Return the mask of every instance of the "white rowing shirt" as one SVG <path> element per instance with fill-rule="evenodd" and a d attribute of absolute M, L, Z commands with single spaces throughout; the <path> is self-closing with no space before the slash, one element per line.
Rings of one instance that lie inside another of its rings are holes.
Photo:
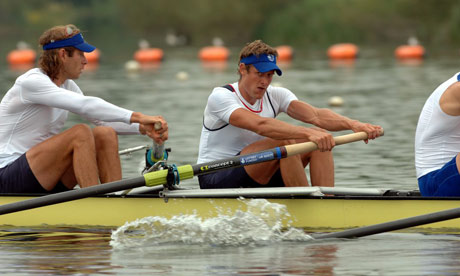
<path fill-rule="evenodd" d="M 81 90 L 73 80 L 67 80 L 59 88 L 41 69 L 35 68 L 18 77 L 14 85 L 5 95 L 0 103 L 0 168 L 4 167 L 18 158 L 24 153 L 37 144 L 59 133 L 63 127 L 68 115 L 68 111 L 78 114 L 97 125 L 104 125 L 113 127 L 120 134 L 139 133 L 139 124 L 130 124 L 132 111 L 116 106 L 96 97 L 84 96 Z"/>
<path fill-rule="evenodd" d="M 460 152 L 460 117 L 446 114 L 441 108 L 439 102 L 441 97 L 448 87 L 460 80 L 460 73 L 458 73 L 437 87 L 427 100 L 421 112 L 417 126 L 415 138 L 415 160 L 417 179 L 433 171 L 439 169 Z"/>
<path fill-rule="evenodd" d="M 252 105 L 243 98 L 238 88 L 238 83 L 230 84 L 234 91 L 221 87 L 214 88 L 208 99 L 207 105 L 204 112 L 203 124 L 199 148 L 198 164 L 226 158 L 234 156 L 247 146 L 255 142 L 264 138 L 254 132 L 233 126 L 229 122 L 230 116 L 236 109 L 243 108 L 263 117 L 268 117 L 275 118 L 280 112 L 287 112 L 290 102 L 298 99 L 290 90 L 280 87 L 269 86 L 266 91 L 262 99 L 258 100 Z"/>

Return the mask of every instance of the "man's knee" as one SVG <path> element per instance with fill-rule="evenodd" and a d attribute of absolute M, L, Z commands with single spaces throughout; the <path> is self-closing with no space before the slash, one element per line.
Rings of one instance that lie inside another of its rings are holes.
<path fill-rule="evenodd" d="M 116 137 L 117 135 L 116 131 L 111 127 L 103 126 L 97 126 L 92 130 L 93 132 L 95 137 Z"/>
<path fill-rule="evenodd" d="M 101 143 L 105 145 L 107 143 L 118 143 L 118 136 L 116 132 L 112 127 L 98 126 L 93 129 L 93 133 L 96 144 Z"/>
<path fill-rule="evenodd" d="M 91 129 L 88 125 L 84 124 L 78 124 L 74 126 L 70 129 L 70 130 L 73 135 L 73 139 L 80 141 L 86 141 L 95 139 L 93 137 L 93 135 Z"/>

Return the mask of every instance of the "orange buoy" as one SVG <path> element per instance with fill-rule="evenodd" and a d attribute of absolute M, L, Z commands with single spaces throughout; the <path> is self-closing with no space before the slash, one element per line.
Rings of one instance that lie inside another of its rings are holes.
<path fill-rule="evenodd" d="M 226 47 L 222 46 L 206 46 L 208 47 L 203 47 L 199 52 L 199 58 L 203 61 L 226 61 L 228 58 L 230 53 L 228 49 Z"/>
<path fill-rule="evenodd" d="M 357 57 L 359 50 L 359 48 L 355 45 L 351 43 L 339 43 L 341 44 L 337 44 L 333 45 L 328 49 L 327 54 L 331 59 L 353 59 Z"/>
<path fill-rule="evenodd" d="M 84 54 L 86 58 L 88 63 L 95 63 L 99 62 L 100 56 L 100 51 L 97 49 L 94 50 L 94 51 L 87 53 L 86 51 Z"/>
<path fill-rule="evenodd" d="M 277 47 L 276 48 L 278 54 L 277 61 L 291 61 L 293 57 L 293 51 L 292 47 L 286 45 L 282 45 Z"/>
<path fill-rule="evenodd" d="M 135 60 L 140 63 L 146 63 L 157 62 L 162 61 L 164 54 L 162 49 L 156 48 L 147 48 L 145 49 L 139 49 L 139 50 L 135 52 L 134 57 Z"/>
<path fill-rule="evenodd" d="M 423 46 L 419 45 L 401 45 L 395 49 L 395 56 L 399 59 L 420 59 L 424 57 L 425 55 L 425 50 Z"/>
<path fill-rule="evenodd" d="M 10 52 L 7 56 L 7 60 L 10 65 L 17 65 L 32 64 L 35 62 L 36 58 L 36 53 L 34 50 L 28 49 L 20 49 L 22 50 L 17 49 L 19 50 L 14 50 Z"/>

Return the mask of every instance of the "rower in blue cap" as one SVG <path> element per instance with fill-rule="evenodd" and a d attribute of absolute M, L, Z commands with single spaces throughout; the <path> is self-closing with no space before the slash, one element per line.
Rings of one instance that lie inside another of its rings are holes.
<path fill-rule="evenodd" d="M 336 145 L 330 131 L 351 130 L 355 132 L 365 131 L 371 140 L 378 137 L 381 131 L 380 126 L 360 122 L 340 115 L 328 109 L 317 108 L 300 100 L 288 89 L 270 85 L 275 73 L 281 77 L 282 73 L 276 62 L 277 51 L 259 39 L 246 45 L 240 52 L 238 68 L 239 78 L 238 82 L 215 88 L 208 99 L 204 114 L 199 150 L 198 164 L 226 158 L 241 154 L 247 154 L 290 144 L 309 141 L 316 142 L 319 150 L 278 160 L 242 167 L 224 170 L 199 176 L 200 188 L 274 187 L 279 186 L 308 186 L 309 182 L 305 173 L 305 167 L 310 164 L 310 181 L 313 186 L 334 186 L 334 164 L 331 150 Z M 303 125 L 293 125 L 275 118 L 282 112 L 287 113 L 290 117 L 304 123 L 317 126 L 313 128 Z"/>
<path fill-rule="evenodd" d="M 168 127 L 166 121 L 160 116 L 151 116 L 118 107 L 99 98 L 85 96 L 73 80 L 79 78 L 87 62 L 84 53 L 93 51 L 95 47 L 85 42 L 80 30 L 73 25 L 55 26 L 44 32 L 38 41 L 44 49 L 39 59 L 39 68 L 34 68 L 19 76 L 13 86 L 5 95 L 0 104 L 0 193 L 39 193 L 58 192 L 74 188 L 78 183 L 82 188 L 103 183 L 122 179 L 120 159 L 118 153 L 118 141 L 117 134 L 146 134 L 161 145 L 168 137 Z M 91 128 L 85 124 L 78 124 L 62 132 L 69 111 L 86 118 L 97 127 Z"/>

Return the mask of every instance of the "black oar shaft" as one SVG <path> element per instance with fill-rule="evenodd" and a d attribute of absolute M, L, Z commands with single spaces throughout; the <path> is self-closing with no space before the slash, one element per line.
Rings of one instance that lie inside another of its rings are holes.
<path fill-rule="evenodd" d="M 458 218 L 460 217 L 460 208 L 455 208 L 447 210 L 413 217 L 392 221 L 384 223 L 351 229 L 333 233 L 324 234 L 316 236 L 312 236 L 316 239 L 335 238 L 354 238 L 366 236 L 392 231 L 413 227 L 437 222 Z"/>
<path fill-rule="evenodd" d="M 144 177 L 132 178 L 134 179 L 123 180 L 106 184 L 97 185 L 81 189 L 72 190 L 64 192 L 53 194 L 8 204 L 2 205 L 0 207 L 0 215 L 21 211 L 54 204 L 75 200 L 92 196 L 102 194 L 114 192 L 122 190 L 136 188 L 144 185 L 145 182 Z"/>
<path fill-rule="evenodd" d="M 205 163 L 193 165 L 192 167 L 193 171 L 193 175 L 196 176 L 215 172 L 224 169 L 231 168 L 235 168 L 248 165 L 271 161 L 287 157 L 286 147 L 284 146 L 274 148 L 254 153 L 250 153 L 245 155 L 241 155 L 221 160 L 213 161 Z"/>

